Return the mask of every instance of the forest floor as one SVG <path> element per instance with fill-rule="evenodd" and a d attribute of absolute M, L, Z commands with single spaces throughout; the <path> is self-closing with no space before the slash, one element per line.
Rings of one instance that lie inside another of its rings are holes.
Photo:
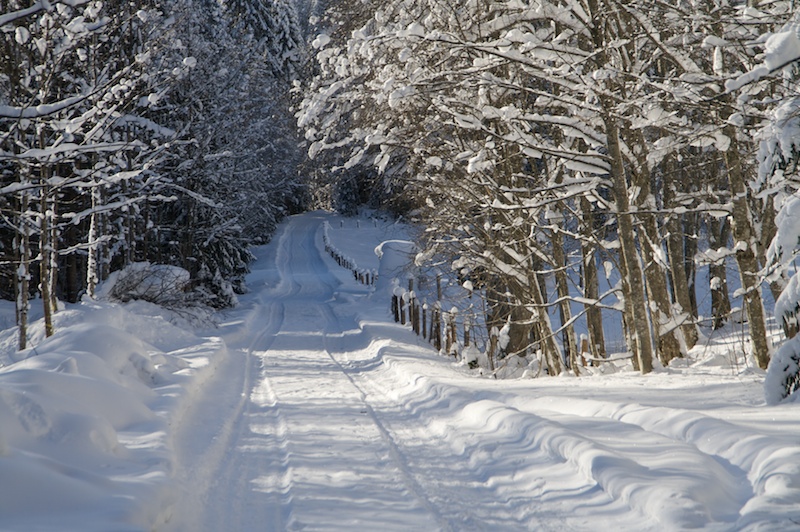
<path fill-rule="evenodd" d="M 318 212 L 287 218 L 270 244 L 259 248 L 238 307 L 222 314 L 216 327 L 201 330 L 168 322 L 168 314 L 148 305 L 86 302 L 58 312 L 58 335 L 45 341 L 34 325 L 34 350 L 15 352 L 13 321 L 0 337 L 0 530 L 163 530 L 167 531 L 336 530 L 686 530 L 797 530 L 800 526 L 800 403 L 764 406 L 763 374 L 748 363 L 734 328 L 694 349 L 688 358 L 644 377 L 620 362 L 607 374 L 495 380 L 433 350 L 427 342 L 391 319 L 387 291 L 360 284 L 323 251 L 323 222 L 335 247 L 365 268 L 379 267 L 373 248 L 383 240 L 405 237 L 398 225 L 368 219 L 354 220 Z"/>

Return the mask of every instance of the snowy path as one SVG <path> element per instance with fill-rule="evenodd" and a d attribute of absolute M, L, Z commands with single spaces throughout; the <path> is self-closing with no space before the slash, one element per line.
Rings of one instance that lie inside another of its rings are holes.
<path fill-rule="evenodd" d="M 320 220 L 313 217 L 295 218 L 277 238 L 276 255 L 263 257 L 256 265 L 267 268 L 253 275 L 261 277 L 261 291 L 251 276 L 252 294 L 243 299 L 243 310 L 225 326 L 229 348 L 240 348 L 231 355 L 237 361 L 216 377 L 204 400 L 193 408 L 175 444 L 192 452 L 184 455 L 183 473 L 194 493 L 187 494 L 187 499 L 176 514 L 195 522 L 175 521 L 177 529 L 208 530 L 284 530 L 289 529 L 361 526 L 370 529 L 388 526 L 400 530 L 437 528 L 441 519 L 435 507 L 430 507 L 392 438 L 354 380 L 345 371 L 330 348 L 361 333 L 353 316 L 347 314 L 348 303 L 336 301 L 339 282 L 321 257 L 316 242 Z"/>
<path fill-rule="evenodd" d="M 166 530 L 595 530 L 605 528 L 621 530 L 793 530 L 800 521 L 800 448 L 795 437 L 800 416 L 788 405 L 767 411 L 751 406 L 757 379 L 706 377 L 676 380 L 674 375 L 499 381 L 478 378 L 431 352 L 404 328 L 389 322 L 383 302 L 374 301 L 321 251 L 321 226 L 327 215 L 315 213 L 290 218 L 258 258 L 248 282 L 251 289 L 220 330 L 231 354 L 174 429 L 178 479 L 185 489 L 174 509 Z"/>

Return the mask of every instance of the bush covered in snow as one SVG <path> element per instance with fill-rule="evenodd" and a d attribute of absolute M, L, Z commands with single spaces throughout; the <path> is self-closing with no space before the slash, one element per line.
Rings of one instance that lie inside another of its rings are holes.
<path fill-rule="evenodd" d="M 120 271 L 112 273 L 98 292 L 98 297 L 113 301 L 124 302 L 139 300 L 150 302 L 166 308 L 175 309 L 200 306 L 215 308 L 228 308 L 237 305 L 237 298 L 230 282 L 226 281 L 217 270 L 213 275 L 205 266 L 193 280 L 188 270 L 175 266 L 154 264 L 147 262 L 136 262 Z"/>
<path fill-rule="evenodd" d="M 169 304 L 182 299 L 190 281 L 190 273 L 184 269 L 174 266 L 152 264 L 148 262 L 136 262 L 117 272 L 113 272 L 98 293 L 99 297 L 108 299 L 113 301 L 126 302 L 133 300 L 142 300 L 161 305 Z"/>
<path fill-rule="evenodd" d="M 800 387 L 800 336 L 796 336 L 784 342 L 773 356 L 769 365 L 764 385 L 765 391 L 765 397 L 768 404 L 774 405 L 794 394 L 795 398 L 799 396 L 796 392 Z"/>

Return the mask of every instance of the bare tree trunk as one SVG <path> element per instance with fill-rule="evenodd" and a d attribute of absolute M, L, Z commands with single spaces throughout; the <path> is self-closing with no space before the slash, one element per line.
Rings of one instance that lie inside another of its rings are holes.
<path fill-rule="evenodd" d="M 47 337 L 52 336 L 54 332 L 52 316 L 53 312 L 50 290 L 52 283 L 51 258 L 50 233 L 49 222 L 47 194 L 47 189 L 43 178 L 43 183 L 40 192 L 40 234 L 39 238 L 40 258 L 39 264 L 40 276 L 40 282 L 39 286 L 41 294 L 43 311 L 43 316 L 45 327 L 45 334 Z"/>
<path fill-rule="evenodd" d="M 92 212 L 90 216 L 90 221 L 88 237 L 88 257 L 86 277 L 86 292 L 89 297 L 94 298 L 96 287 L 99 281 L 99 268 L 98 264 L 99 258 L 99 227 L 100 223 L 99 218 L 100 214 L 96 212 L 101 203 L 99 186 L 94 186 L 91 190 L 91 202 Z"/>
<path fill-rule="evenodd" d="M 766 370 L 770 358 L 770 354 L 760 287 L 759 266 L 756 254 L 757 248 L 756 236 L 747 199 L 747 187 L 741 164 L 735 127 L 730 123 L 723 128 L 723 132 L 731 141 L 729 148 L 725 153 L 725 161 L 733 205 L 733 215 L 732 228 L 734 239 L 734 247 L 742 285 L 744 306 L 747 313 L 750 335 L 752 342 L 753 355 L 761 368 Z"/>
<path fill-rule="evenodd" d="M 689 289 L 688 293 L 689 295 L 691 308 L 686 310 L 690 311 L 694 319 L 697 320 L 699 315 L 696 293 L 696 271 L 695 258 L 697 254 L 697 239 L 698 217 L 697 213 L 688 213 L 684 215 L 684 234 L 686 235 L 683 243 L 684 251 L 684 268 Z"/>
<path fill-rule="evenodd" d="M 618 235 L 625 277 L 623 283 L 626 315 L 625 321 L 632 330 L 636 345 L 634 355 L 637 359 L 639 370 L 643 373 L 650 373 L 653 368 L 653 341 L 650 329 L 649 316 L 639 252 L 636 246 L 636 233 L 628 193 L 628 186 L 620 142 L 620 127 L 614 115 L 616 104 L 615 98 L 624 98 L 624 91 L 612 78 L 605 81 L 605 92 L 598 95 L 603 110 L 600 117 L 603 121 L 610 165 L 609 176 L 617 212 Z M 592 20 L 589 29 L 593 49 L 597 51 L 595 67 L 604 68 L 609 61 L 607 54 L 607 43 L 623 37 L 628 34 L 619 30 L 623 26 L 618 19 L 619 28 L 613 28 L 609 18 L 605 0 L 587 0 L 588 13 Z M 620 69 L 623 65 L 615 65 L 614 69 Z"/>
<path fill-rule="evenodd" d="M 596 248 L 589 242 L 587 233 L 587 239 L 583 242 L 581 247 L 583 258 L 582 268 L 583 296 L 588 300 L 597 301 L 599 297 L 598 274 L 595 256 Z M 594 358 L 606 358 L 605 340 L 603 331 L 602 312 L 595 304 L 587 303 L 585 307 L 590 348 L 590 352 Z M 584 198 L 581 201 L 582 205 L 584 224 L 584 231 L 591 232 L 594 222 L 589 201 Z"/>
<path fill-rule="evenodd" d="M 632 319 L 634 312 L 626 295 L 631 291 L 627 284 L 628 275 L 624 260 L 621 251 L 618 256 L 618 265 L 620 273 L 621 292 L 618 296 L 622 303 L 623 309 L 621 317 L 623 332 L 627 348 L 632 355 L 632 363 L 633 367 L 636 371 L 640 371 L 638 354 L 637 340 Z"/>
<path fill-rule="evenodd" d="M 709 264 L 709 276 L 712 312 L 712 329 L 716 330 L 722 327 L 727 321 L 731 311 L 727 280 L 727 269 L 724 262 Z M 713 249 L 727 246 L 730 236 L 730 225 L 727 218 L 720 220 L 710 216 L 708 220 L 709 236 L 709 246 Z"/>
<path fill-rule="evenodd" d="M 614 119 L 606 114 L 604 118 L 611 165 L 610 176 L 612 183 L 612 189 L 617 209 L 618 228 L 622 254 L 626 272 L 626 282 L 622 283 L 626 290 L 625 299 L 629 307 L 628 324 L 632 327 L 636 341 L 636 350 L 634 354 L 638 359 L 639 368 L 642 373 L 650 373 L 653 368 L 653 347 L 644 286 L 642 267 L 636 245 L 636 235 L 629 203 L 627 185 L 619 142 L 619 130 Z"/>
<path fill-rule="evenodd" d="M 563 339 L 562 343 L 566 356 L 570 362 L 571 368 L 576 375 L 579 373 L 577 360 L 578 348 L 575 335 L 574 327 L 570 322 L 572 318 L 570 304 L 568 278 L 566 270 L 567 264 L 564 247 L 563 237 L 559 231 L 554 229 L 552 233 L 553 263 L 557 292 L 560 301 L 559 308 L 563 331 L 562 330 Z"/>
<path fill-rule="evenodd" d="M 661 239 L 654 216 L 645 213 L 643 222 L 645 236 L 641 238 L 644 257 L 646 257 L 645 274 L 650 303 L 655 306 L 651 313 L 651 318 L 654 323 L 657 338 L 658 354 L 661 362 L 666 366 L 673 358 L 681 358 L 685 356 L 678 337 L 679 331 L 672 326 L 673 316 L 671 303 L 666 281 L 666 265 L 659 260 L 664 256 L 661 246 Z"/>
<path fill-rule="evenodd" d="M 57 297 L 59 273 L 58 262 L 58 254 L 59 234 L 57 222 L 58 208 L 57 198 L 54 194 L 50 196 L 49 207 L 49 211 L 51 219 L 50 224 L 50 274 L 49 291 L 51 300 L 50 305 L 54 313 L 58 311 L 58 301 Z"/>
<path fill-rule="evenodd" d="M 537 279 L 532 277 L 530 283 L 531 300 L 534 305 L 534 311 L 533 316 L 534 322 L 548 367 L 548 373 L 552 376 L 559 375 L 563 369 L 561 353 L 555 340 L 549 316 L 545 304 L 546 302 Z"/>
<path fill-rule="evenodd" d="M 27 219 L 30 203 L 28 190 L 21 193 L 18 231 L 19 235 L 18 245 L 19 266 L 17 270 L 17 300 L 16 304 L 19 333 L 18 347 L 20 351 L 27 348 L 27 334 L 30 303 L 28 298 L 30 275 L 30 227 Z"/>
<path fill-rule="evenodd" d="M 684 248 L 684 235 L 682 230 L 681 215 L 675 214 L 669 214 L 666 224 L 667 234 L 667 246 L 669 261 L 669 272 L 673 290 L 676 311 L 681 321 L 681 328 L 687 349 L 690 349 L 696 345 L 699 337 L 697 327 L 692 312 L 692 307 L 689 284 L 686 276 Z M 668 208 L 674 208 L 674 191 L 669 183 L 664 187 L 665 203 Z M 668 169 L 673 169 L 674 165 L 670 158 Z"/>
<path fill-rule="evenodd" d="M 636 166 L 631 178 L 632 184 L 640 193 L 632 200 L 639 209 L 638 216 L 642 229 L 639 233 L 642 257 L 645 265 L 644 270 L 651 313 L 651 319 L 656 337 L 657 352 L 661 363 L 666 366 L 673 358 L 681 358 L 685 356 L 683 339 L 680 330 L 673 325 L 675 317 L 667 282 L 668 267 L 661 233 L 655 213 L 657 207 L 652 193 L 651 176 L 648 165 L 645 139 L 640 130 L 631 130 L 627 129 L 622 131 L 631 142 L 642 146 L 634 162 Z"/>

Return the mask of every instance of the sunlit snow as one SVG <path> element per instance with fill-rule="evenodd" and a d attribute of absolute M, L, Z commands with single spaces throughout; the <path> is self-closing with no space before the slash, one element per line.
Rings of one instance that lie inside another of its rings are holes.
<path fill-rule="evenodd" d="M 460 360 L 435 353 L 427 342 L 390 318 L 391 275 L 406 276 L 417 252 L 405 226 L 373 218 L 347 219 L 319 211 L 286 219 L 269 245 L 254 249 L 257 258 L 239 306 L 218 316 L 218 326 L 199 330 L 147 303 L 121 305 L 89 300 L 57 312 L 57 335 L 44 341 L 41 322 L 32 326 L 32 349 L 16 353 L 13 305 L 2 306 L 0 352 L 0 530 L 182 530 L 685 530 L 794 530 L 800 517 L 800 411 L 796 404 L 764 405 L 763 374 L 742 355 L 748 343 L 739 328 L 704 338 L 685 358 L 645 376 L 633 371 L 624 355 L 582 375 L 496 380 L 467 367 L 481 355 L 473 348 Z M 362 284 L 324 252 L 323 223 L 330 244 L 362 269 L 382 274 L 377 288 Z M 383 241 L 394 241 L 381 247 L 384 263 L 373 251 Z"/>

